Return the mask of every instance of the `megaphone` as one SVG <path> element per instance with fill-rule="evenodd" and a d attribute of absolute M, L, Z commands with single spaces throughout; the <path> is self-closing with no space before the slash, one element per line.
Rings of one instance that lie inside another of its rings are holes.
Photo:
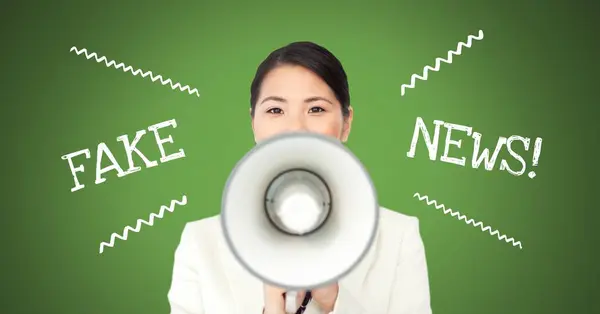
<path fill-rule="evenodd" d="M 339 141 L 322 135 L 310 133 L 285 133 L 259 143 L 236 164 L 228 179 L 222 196 L 221 225 L 227 245 L 237 260 L 248 272 L 267 284 L 287 289 L 290 293 L 287 301 L 288 307 L 296 291 L 318 288 L 338 281 L 353 269 L 365 256 L 374 240 L 378 225 L 379 209 L 375 188 L 368 173 L 357 157 Z"/>

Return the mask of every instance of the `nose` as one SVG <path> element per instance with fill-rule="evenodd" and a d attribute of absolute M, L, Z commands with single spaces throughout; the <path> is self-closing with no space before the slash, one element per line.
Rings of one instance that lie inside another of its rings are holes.
<path fill-rule="evenodd" d="M 307 132 L 308 130 L 306 126 L 306 123 L 303 117 L 290 117 L 290 118 L 287 122 L 286 120 L 287 126 L 287 131 L 290 132 Z"/>

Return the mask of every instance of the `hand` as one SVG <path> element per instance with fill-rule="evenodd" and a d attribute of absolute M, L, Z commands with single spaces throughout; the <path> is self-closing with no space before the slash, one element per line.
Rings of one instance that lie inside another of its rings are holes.
<path fill-rule="evenodd" d="M 265 307 L 264 314 L 285 314 L 285 299 L 283 295 L 286 291 L 285 289 L 271 286 L 264 284 L 264 294 L 265 298 L 264 301 Z M 306 291 L 298 291 L 296 299 L 296 303 L 299 307 L 302 303 L 306 294 Z"/>
<path fill-rule="evenodd" d="M 283 296 L 286 290 L 282 288 L 270 286 L 265 284 L 264 287 L 264 303 L 265 305 L 264 314 L 285 314 L 285 300 Z M 338 295 L 339 287 L 337 283 L 336 283 L 329 286 L 318 288 L 311 291 L 313 301 L 326 313 L 333 311 Z M 305 291 L 300 291 L 297 296 L 296 304 L 300 305 L 305 295 Z"/>
<path fill-rule="evenodd" d="M 264 291 L 264 309 L 263 314 L 285 314 L 285 301 L 283 295 L 285 293 L 285 289 L 271 286 L 265 284 L 263 287 Z"/>
<path fill-rule="evenodd" d="M 329 313 L 334 310 L 334 306 L 338 296 L 339 289 L 339 285 L 336 283 L 329 286 L 324 287 L 315 289 L 311 291 L 313 299 L 325 313 Z"/>

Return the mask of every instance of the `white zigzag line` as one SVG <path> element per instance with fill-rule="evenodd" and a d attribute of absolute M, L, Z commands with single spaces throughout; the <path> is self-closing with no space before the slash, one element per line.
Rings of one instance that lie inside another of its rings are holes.
<path fill-rule="evenodd" d="M 187 91 L 191 95 L 195 93 L 199 98 L 200 96 L 198 91 L 196 88 L 192 89 L 187 85 L 183 86 L 178 82 L 174 84 L 170 78 L 164 80 L 162 75 L 154 75 L 153 71 L 148 71 L 144 72 L 140 69 L 135 69 L 131 66 L 127 66 L 123 63 L 117 63 L 113 60 L 108 61 L 105 56 L 98 57 L 98 56 L 94 51 L 89 55 L 87 49 L 84 48 L 80 50 L 73 46 L 70 50 L 70 52 L 74 52 L 78 55 L 85 54 L 85 56 L 88 60 L 93 58 L 99 63 L 104 62 L 107 67 L 113 67 L 117 69 L 121 69 L 125 72 L 131 72 L 135 76 L 140 75 L 144 78 L 149 76 L 153 83 L 159 80 L 162 85 L 167 85 L 168 83 L 173 90 L 179 89 L 181 92 Z"/>
<path fill-rule="evenodd" d="M 456 51 L 448 50 L 447 60 L 439 57 L 435 59 L 435 67 L 428 66 L 424 67 L 423 76 L 419 76 L 418 74 L 413 74 L 411 77 L 411 84 L 403 84 L 401 87 L 401 95 L 404 96 L 406 87 L 411 89 L 415 87 L 416 79 L 419 79 L 425 81 L 428 79 L 428 72 L 429 70 L 437 72 L 440 68 L 442 62 L 449 64 L 451 64 L 453 59 L 453 55 L 462 55 L 462 47 L 470 48 L 472 44 L 473 39 L 478 40 L 482 40 L 484 36 L 483 31 L 479 29 L 479 35 L 477 36 L 469 35 L 467 39 L 467 43 L 461 42 L 458 43 Z"/>
<path fill-rule="evenodd" d="M 165 211 L 174 212 L 175 204 L 182 205 L 187 205 L 187 196 L 183 195 L 182 201 L 172 200 L 169 207 L 165 206 L 161 206 L 158 214 L 151 213 L 149 217 L 149 221 L 145 221 L 141 219 L 137 219 L 137 223 L 135 229 L 130 226 L 125 227 L 122 236 L 116 233 L 111 234 L 110 243 L 102 242 L 100 245 L 99 253 L 102 254 L 105 246 L 114 247 L 115 241 L 116 239 L 127 240 L 129 231 L 135 232 L 139 232 L 143 223 L 149 226 L 153 226 L 154 222 L 154 218 L 162 219 L 164 215 Z"/>
<path fill-rule="evenodd" d="M 438 205 L 437 200 L 429 200 L 429 197 L 426 195 L 421 197 L 420 193 L 415 193 L 413 197 L 417 197 L 421 201 L 425 200 L 428 206 L 433 204 L 436 209 L 442 209 L 444 214 L 450 213 L 451 216 L 455 217 L 459 220 L 463 220 L 466 224 L 481 228 L 482 232 L 488 231 L 492 236 L 497 236 L 499 240 L 503 240 L 507 243 L 512 243 L 513 246 L 519 246 L 520 249 L 522 249 L 522 245 L 520 241 L 516 242 L 514 238 L 509 238 L 505 235 L 501 235 L 498 230 L 494 230 L 489 226 L 484 226 L 482 222 L 477 222 L 473 219 L 469 219 L 464 215 L 457 211 L 454 211 L 450 208 L 446 208 L 443 203 Z"/>

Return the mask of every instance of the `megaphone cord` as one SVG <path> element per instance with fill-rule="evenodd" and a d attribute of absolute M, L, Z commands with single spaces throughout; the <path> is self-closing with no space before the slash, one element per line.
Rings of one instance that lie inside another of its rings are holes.
<path fill-rule="evenodd" d="M 295 314 L 303 314 L 305 311 L 308 304 L 312 299 L 312 295 L 310 291 L 307 291 L 307 292 L 300 307 L 299 308 L 296 312 Z M 263 307 L 263 314 L 265 313 L 265 309 Z M 284 296 L 285 298 L 285 293 Z"/>
<path fill-rule="evenodd" d="M 312 295 L 310 291 L 307 291 L 307 292 L 302 303 L 300 307 L 297 311 L 296 314 L 303 314 L 305 311 L 308 304 L 312 299 Z"/>

